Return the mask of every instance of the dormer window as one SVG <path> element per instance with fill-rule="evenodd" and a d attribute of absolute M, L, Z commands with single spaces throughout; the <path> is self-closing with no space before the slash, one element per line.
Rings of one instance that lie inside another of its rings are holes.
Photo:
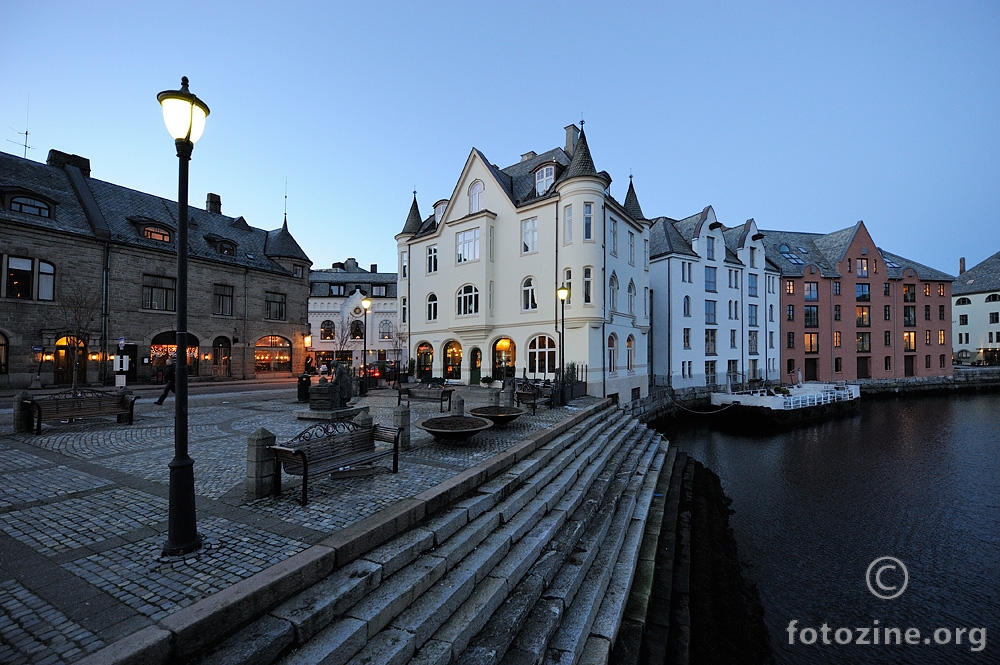
<path fill-rule="evenodd" d="M 46 218 L 51 217 L 51 209 L 49 204 L 43 201 L 33 198 L 25 196 L 15 196 L 10 201 L 10 208 L 12 212 L 19 212 L 24 214 Z"/>
<path fill-rule="evenodd" d="M 536 195 L 540 196 L 546 192 L 552 185 L 554 180 L 554 166 L 549 165 L 541 168 L 535 173 L 536 181 Z"/>
<path fill-rule="evenodd" d="M 437 203 L 434 208 L 434 212 L 435 222 L 440 223 L 443 218 L 448 204 L 448 200 L 444 200 Z"/>
<path fill-rule="evenodd" d="M 220 242 L 217 246 L 218 253 L 227 256 L 236 256 L 236 248 L 233 243 L 225 242 Z M 301 276 L 301 266 L 296 266 L 300 273 L 297 277 Z"/>
<path fill-rule="evenodd" d="M 484 186 L 483 182 L 478 180 L 472 184 L 469 191 L 469 213 L 473 214 L 482 210 L 483 208 L 483 200 Z"/>
<path fill-rule="evenodd" d="M 157 226 L 147 226 L 143 228 L 143 236 L 144 238 L 160 242 L 169 243 L 171 242 L 171 234 L 169 230 L 165 228 Z"/>

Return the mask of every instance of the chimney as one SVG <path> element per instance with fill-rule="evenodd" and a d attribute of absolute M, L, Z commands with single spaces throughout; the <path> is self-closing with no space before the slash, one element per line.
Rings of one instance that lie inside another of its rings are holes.
<path fill-rule="evenodd" d="M 208 192 L 205 209 L 209 212 L 217 214 L 221 214 L 221 197 L 217 194 Z"/>
<path fill-rule="evenodd" d="M 377 264 L 373 263 L 371 264 L 370 265 L 370 272 L 373 273 L 377 273 Z"/>
<path fill-rule="evenodd" d="M 565 127 L 566 135 L 566 144 L 565 151 L 572 157 L 580 134 L 580 130 L 574 123 Z"/>
<path fill-rule="evenodd" d="M 529 152 L 522 154 L 521 157 L 520 161 L 523 162 L 533 158 L 537 156 L 537 155 L 538 154 L 533 151 L 529 151 Z"/>
<path fill-rule="evenodd" d="M 963 274 L 966 272 L 966 268 L 965 257 L 960 257 L 959 264 L 959 275 Z"/>
<path fill-rule="evenodd" d="M 344 262 L 345 266 L 345 270 L 349 272 L 356 271 L 358 267 L 357 261 L 354 257 L 350 257 Z"/>
<path fill-rule="evenodd" d="M 91 170 L 89 159 L 76 155 L 68 154 L 54 149 L 50 149 L 46 163 L 51 166 L 62 168 L 66 166 L 74 166 L 78 168 L 85 177 L 90 177 Z"/>

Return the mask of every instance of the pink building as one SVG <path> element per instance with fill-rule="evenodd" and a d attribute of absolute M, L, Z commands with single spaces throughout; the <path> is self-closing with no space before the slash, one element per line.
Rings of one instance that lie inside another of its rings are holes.
<path fill-rule="evenodd" d="M 780 311 L 773 314 L 780 319 L 780 350 L 783 382 L 830 381 L 939 376 L 952 374 L 951 291 L 952 276 L 878 248 L 861 220 L 853 226 L 830 234 L 763 231 L 767 259 L 780 267 Z"/>

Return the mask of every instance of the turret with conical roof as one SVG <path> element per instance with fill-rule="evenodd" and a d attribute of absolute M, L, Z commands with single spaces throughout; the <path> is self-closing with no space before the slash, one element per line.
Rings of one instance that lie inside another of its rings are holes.
<path fill-rule="evenodd" d="M 412 235 L 418 232 L 421 226 L 422 222 L 416 197 L 416 192 L 414 192 L 413 199 L 408 215 L 400 234 Z"/>
<path fill-rule="evenodd" d="M 640 206 L 633 184 L 631 174 L 629 180 L 629 185 L 626 197 L 624 203 L 624 207 L 627 213 L 635 220 L 643 220 L 645 217 Z"/>
<path fill-rule="evenodd" d="M 581 129 L 580 135 L 575 147 L 570 165 L 563 177 L 566 179 L 585 176 L 598 176 L 588 145 L 585 132 Z"/>

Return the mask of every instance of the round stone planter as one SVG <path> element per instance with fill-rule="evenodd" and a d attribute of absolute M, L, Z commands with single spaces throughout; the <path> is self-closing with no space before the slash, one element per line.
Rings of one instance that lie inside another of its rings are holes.
<path fill-rule="evenodd" d="M 493 406 L 470 409 L 469 413 L 474 416 L 487 419 L 493 422 L 496 427 L 501 428 L 505 426 L 526 412 L 524 409 L 513 407 Z"/>
<path fill-rule="evenodd" d="M 438 440 L 457 442 L 462 442 L 479 432 L 489 428 L 493 425 L 489 420 L 470 416 L 447 416 L 427 419 L 421 422 L 417 426 L 433 435 Z"/>

